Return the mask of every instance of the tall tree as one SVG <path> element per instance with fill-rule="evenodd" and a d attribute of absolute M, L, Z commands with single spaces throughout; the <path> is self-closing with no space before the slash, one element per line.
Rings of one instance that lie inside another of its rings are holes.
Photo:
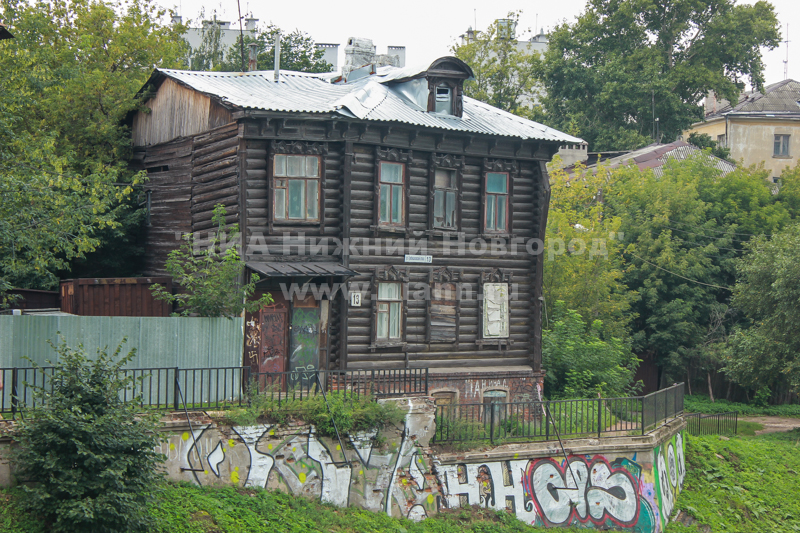
<path fill-rule="evenodd" d="M 514 32 L 519 18 L 519 12 L 511 12 L 502 23 L 495 22 L 484 32 L 475 32 L 475 37 L 468 42 L 452 47 L 454 55 L 468 64 L 473 69 L 474 79 L 467 81 L 463 87 L 466 95 L 512 113 L 527 116 L 532 113 L 532 106 L 535 99 L 535 87 L 534 68 L 538 53 L 528 48 L 524 42 L 518 43 Z"/>
<path fill-rule="evenodd" d="M 733 302 L 745 315 L 749 323 L 732 336 L 726 354 L 726 370 L 733 379 L 745 386 L 757 389 L 765 386 L 773 388 L 787 384 L 796 392 L 800 389 L 800 307 L 800 224 L 793 224 L 769 238 L 763 236 L 754 240 L 748 248 L 748 254 L 737 263 L 739 278 L 735 288 Z"/>
<path fill-rule="evenodd" d="M 654 138 L 672 140 L 693 122 L 703 117 L 698 103 L 709 90 L 732 101 L 744 87 L 743 79 L 758 88 L 762 88 L 764 66 L 760 48 L 773 49 L 779 42 L 778 22 L 772 5 L 762 0 L 750 5 L 738 5 L 735 0 L 589 0 L 584 13 L 573 23 L 562 23 L 551 33 L 548 52 L 537 68 L 537 75 L 547 91 L 543 103 L 549 124 L 576 134 L 587 140 L 592 150 L 632 149 L 646 144 Z"/>
<path fill-rule="evenodd" d="M 323 59 L 324 51 L 317 48 L 312 38 L 305 33 L 297 29 L 290 33 L 284 33 L 277 25 L 271 24 L 265 28 L 257 30 L 255 38 L 245 34 L 244 40 L 245 58 L 248 57 L 250 43 L 257 44 L 257 68 L 261 70 L 272 70 L 274 66 L 274 45 L 277 35 L 281 34 L 280 69 L 301 72 L 319 73 L 330 72 L 333 66 Z M 235 44 L 231 46 L 225 55 L 223 60 L 214 65 L 214 70 L 221 71 L 242 71 L 241 46 L 241 36 Z"/>
<path fill-rule="evenodd" d="M 127 169 L 130 144 L 125 118 L 138 105 L 134 97 L 155 66 L 178 67 L 184 54 L 180 26 L 164 26 L 159 22 L 166 14 L 150 0 L 132 0 L 119 4 L 98 0 L 62 0 L 42 1 L 2 0 L 3 20 L 12 27 L 15 38 L 0 42 L 0 195 L 0 284 L 47 289 L 57 282 L 56 271 L 68 269 L 71 263 L 102 247 L 122 265 L 130 259 L 128 246 L 110 253 L 122 216 L 136 225 L 134 186 L 144 177 Z"/>

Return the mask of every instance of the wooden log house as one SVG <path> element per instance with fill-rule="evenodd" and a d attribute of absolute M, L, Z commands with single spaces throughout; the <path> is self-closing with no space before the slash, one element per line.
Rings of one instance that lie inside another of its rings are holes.
<path fill-rule="evenodd" d="M 167 252 L 179 246 L 181 233 L 209 231 L 215 204 L 227 207 L 227 223 L 238 223 L 244 237 L 243 251 L 249 271 L 260 275 L 259 290 L 272 293 L 276 304 L 246 318 L 245 363 L 262 372 L 304 369 L 379 369 L 429 367 L 429 390 L 443 402 L 482 402 L 487 398 L 515 401 L 540 397 L 541 379 L 542 253 L 542 248 L 550 196 L 546 164 L 561 145 L 579 144 L 583 141 L 463 96 L 463 83 L 473 75 L 469 66 L 454 57 L 443 57 L 422 68 L 366 67 L 349 71 L 347 76 L 281 71 L 277 79 L 272 71 L 233 73 L 156 70 L 142 92 L 150 112 L 138 112 L 131 123 L 136 165 L 148 171 L 147 275 L 162 275 Z"/>

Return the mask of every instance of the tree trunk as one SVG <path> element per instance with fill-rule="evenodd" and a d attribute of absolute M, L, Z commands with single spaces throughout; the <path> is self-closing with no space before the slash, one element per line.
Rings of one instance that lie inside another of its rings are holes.
<path fill-rule="evenodd" d="M 732 381 L 729 381 L 728 386 L 726 397 L 727 402 L 728 401 L 731 401 L 732 387 L 733 385 Z"/>
<path fill-rule="evenodd" d="M 712 383 L 711 376 L 711 372 L 707 370 L 707 377 L 708 387 L 709 397 L 712 403 L 715 401 L 713 393 Z"/>
<path fill-rule="evenodd" d="M 686 382 L 688 390 L 688 394 L 691 396 L 692 395 L 691 382 L 691 377 L 690 370 L 691 369 L 687 368 L 687 380 Z"/>

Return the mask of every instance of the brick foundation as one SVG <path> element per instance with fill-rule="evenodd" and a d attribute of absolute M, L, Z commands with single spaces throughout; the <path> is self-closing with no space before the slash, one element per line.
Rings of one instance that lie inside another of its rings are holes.
<path fill-rule="evenodd" d="M 541 391 L 543 386 L 544 372 L 535 372 L 529 368 L 516 368 L 512 370 L 492 371 L 486 371 L 479 368 L 470 368 L 461 370 L 449 369 L 430 369 L 428 390 L 430 395 L 438 395 L 438 393 L 453 393 L 452 403 L 482 403 L 487 391 L 502 391 L 506 393 L 505 402 L 516 402 L 537 401 L 541 400 Z"/>

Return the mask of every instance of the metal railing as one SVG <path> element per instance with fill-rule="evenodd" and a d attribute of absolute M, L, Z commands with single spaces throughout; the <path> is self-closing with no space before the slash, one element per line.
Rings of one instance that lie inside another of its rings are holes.
<path fill-rule="evenodd" d="M 299 399 L 318 394 L 321 385 L 326 392 L 338 392 L 356 397 L 369 396 L 380 398 L 428 395 L 428 368 L 410 368 L 406 369 L 329 371 L 320 371 L 316 370 L 287 372 L 259 373 L 252 373 L 248 386 L 254 386 L 259 394 L 264 394 L 279 402 L 285 399 Z"/>
<path fill-rule="evenodd" d="M 123 401 L 136 401 L 143 408 L 170 410 L 194 410 L 211 409 L 216 410 L 247 405 L 249 393 L 269 394 L 279 399 L 308 397 L 320 393 L 319 383 L 324 384 L 325 392 L 346 391 L 356 396 L 369 396 L 380 398 L 413 395 L 426 395 L 428 391 L 428 369 L 420 369 L 325 371 L 321 370 L 298 372 L 266 373 L 252 373 L 250 367 L 227 367 L 193 368 L 164 367 L 160 368 L 125 369 L 120 371 L 124 377 L 133 377 L 132 385 L 121 392 Z M 3 385 L 0 395 L 0 413 L 14 416 L 21 408 L 34 409 L 41 407 L 42 399 L 34 393 L 37 387 L 52 390 L 55 367 L 0 368 L 0 378 Z"/>
<path fill-rule="evenodd" d="M 549 441 L 564 437 L 605 437 L 635 435 L 643 435 L 678 417 L 683 411 L 683 383 L 645 396 L 618 398 L 577 399 L 524 402 L 495 402 L 464 404 L 446 404 L 436 406 L 436 427 L 433 442 L 440 443 L 474 441 Z"/>
<path fill-rule="evenodd" d="M 712 414 L 708 414 L 692 413 L 684 415 L 687 425 L 686 431 L 690 434 L 695 436 L 708 435 L 736 435 L 738 428 L 738 412 L 731 412 Z"/>

